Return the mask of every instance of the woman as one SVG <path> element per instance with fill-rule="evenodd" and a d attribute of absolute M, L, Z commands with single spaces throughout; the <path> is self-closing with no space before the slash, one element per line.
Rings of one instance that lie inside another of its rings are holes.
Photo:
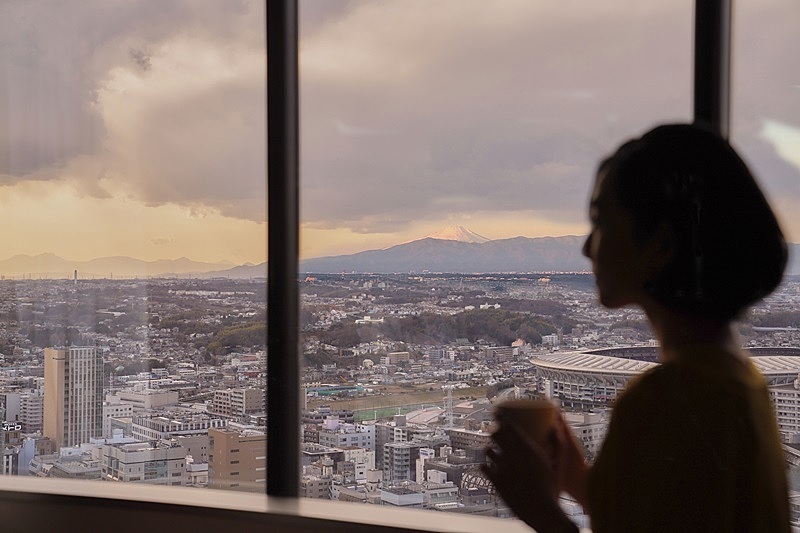
<path fill-rule="evenodd" d="M 659 358 L 662 364 L 635 379 L 615 403 L 607 437 L 593 467 L 587 465 L 563 419 L 559 420 L 555 456 L 549 457 L 510 421 L 499 420 L 485 469 L 501 495 L 519 517 L 541 532 L 577 530 L 560 509 L 553 495 L 565 490 L 576 498 L 590 515 L 593 532 L 702 531 L 790 531 L 785 463 L 765 382 L 741 348 L 731 322 L 780 283 L 786 261 L 786 245 L 776 219 L 746 165 L 726 141 L 714 133 L 693 125 L 663 125 L 624 145 L 600 165 L 590 203 L 591 232 L 582 251 L 592 262 L 601 303 L 610 309 L 636 304 L 643 309 L 660 344 Z"/>

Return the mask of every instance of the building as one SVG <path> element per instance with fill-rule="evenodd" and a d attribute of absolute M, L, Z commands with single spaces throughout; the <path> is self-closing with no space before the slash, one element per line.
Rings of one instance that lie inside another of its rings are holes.
<path fill-rule="evenodd" d="M 266 435 L 263 430 L 237 424 L 232 424 L 227 428 L 213 428 L 208 431 L 209 441 L 208 470 L 210 488 L 235 490 L 253 492 L 261 492 L 265 491 L 266 473 Z"/>
<path fill-rule="evenodd" d="M 464 450 L 468 458 L 475 462 L 482 462 L 485 457 L 485 450 L 490 444 L 491 440 L 491 436 L 490 432 L 484 429 L 470 429 L 452 428 L 447 430 L 449 435 L 452 448 L 458 450 Z"/>
<path fill-rule="evenodd" d="M 179 436 L 206 435 L 211 428 L 223 428 L 228 424 L 225 420 L 202 414 L 190 414 L 188 415 L 158 416 L 146 415 L 134 416 L 132 420 L 131 434 L 140 441 L 155 441 Z"/>
<path fill-rule="evenodd" d="M 111 437 L 112 433 L 112 419 L 119 418 L 128 418 L 132 417 L 133 411 L 133 406 L 130 404 L 121 402 L 118 396 L 108 395 L 105 402 L 103 404 L 103 428 L 102 437 Z"/>
<path fill-rule="evenodd" d="M 366 481 L 368 471 L 375 469 L 375 452 L 361 447 L 342 447 L 344 458 L 345 459 L 337 464 L 337 474 L 344 474 L 344 470 L 352 465 L 352 477 L 354 481 Z"/>
<path fill-rule="evenodd" d="M 380 492 L 382 505 L 390 505 L 398 507 L 415 508 L 423 508 L 424 498 L 423 492 L 419 490 L 414 490 L 409 487 L 384 487 Z"/>
<path fill-rule="evenodd" d="M 179 392 L 170 390 L 162 390 L 139 388 L 130 390 L 122 390 L 117 393 L 120 402 L 132 405 L 134 409 L 150 410 L 177 404 L 179 400 Z M 106 399 L 111 402 L 110 397 Z"/>
<path fill-rule="evenodd" d="M 331 499 L 332 478 L 328 476 L 302 475 L 299 487 L 299 496 L 303 498 L 324 499 Z"/>
<path fill-rule="evenodd" d="M 342 462 L 346 461 L 345 456 L 345 450 L 326 446 L 314 443 L 303 443 L 301 446 L 301 466 L 304 467 L 317 463 L 326 456 L 331 458 L 334 462 Z"/>
<path fill-rule="evenodd" d="M 597 456 L 601 448 L 607 432 L 609 421 L 604 412 L 565 412 L 563 414 L 566 421 L 575 436 L 581 444 L 588 460 L 593 461 Z"/>
<path fill-rule="evenodd" d="M 238 388 L 232 389 L 218 390 L 214 391 L 214 398 L 210 409 L 212 413 L 230 417 L 241 418 L 254 413 L 263 413 L 265 410 L 265 395 L 263 389 L 249 388 Z"/>
<path fill-rule="evenodd" d="M 28 473 L 33 476 L 42 477 L 89 480 L 101 480 L 101 468 L 100 461 L 92 455 L 91 451 L 78 448 L 62 448 L 59 453 L 34 456 L 28 467 Z"/>
<path fill-rule="evenodd" d="M 185 449 L 186 454 L 191 456 L 196 464 L 207 463 L 208 461 L 209 438 L 207 434 L 199 434 L 195 435 L 179 435 L 172 438 L 172 439 Z"/>
<path fill-rule="evenodd" d="M 197 462 L 192 455 L 186 455 L 186 477 L 185 482 L 187 486 L 205 488 L 208 484 L 208 462 Z"/>
<path fill-rule="evenodd" d="M 483 348 L 481 354 L 484 360 L 488 362 L 499 363 L 510 361 L 512 361 L 514 357 L 514 348 L 511 346 L 495 346 Z"/>
<path fill-rule="evenodd" d="M 341 423 L 337 418 L 327 418 L 318 432 L 318 443 L 325 446 L 342 448 L 340 447 L 353 446 L 375 451 L 375 425 Z"/>
<path fill-rule="evenodd" d="M 7 392 L 0 393 L 0 404 L 5 410 L 4 421 L 11 421 L 15 422 L 19 421 L 20 411 L 21 394 L 17 391 Z"/>
<path fill-rule="evenodd" d="M 350 423 L 354 423 L 354 410 L 333 410 L 327 405 L 323 405 L 313 410 L 303 410 L 302 419 L 302 424 L 322 424 L 326 418 L 333 417 L 339 418 L 341 422 Z"/>
<path fill-rule="evenodd" d="M 173 441 L 163 441 L 156 444 L 148 443 L 108 444 L 103 446 L 102 479 L 108 481 L 137 482 L 160 485 L 179 486 L 186 484 L 186 454 L 185 449 Z"/>
<path fill-rule="evenodd" d="M 26 433 L 33 433 L 43 431 L 44 409 L 44 397 L 42 389 L 33 389 L 20 394 L 20 410 L 19 421 L 22 426 L 22 431 Z"/>
<path fill-rule="evenodd" d="M 102 434 L 103 420 L 103 361 L 102 352 L 94 347 L 71 347 L 62 348 L 45 348 L 44 353 L 45 380 L 44 393 L 44 434 L 52 439 L 56 444 L 56 448 L 74 446 Z"/>
<path fill-rule="evenodd" d="M 384 465 L 384 446 L 388 443 L 416 440 L 434 433 L 433 429 L 423 425 L 408 423 L 406 415 L 395 415 L 391 421 L 387 422 L 375 422 L 375 438 L 376 468 L 383 471 Z"/>
<path fill-rule="evenodd" d="M 384 445 L 383 450 L 383 477 L 385 486 L 392 486 L 400 483 L 404 481 L 416 481 L 416 462 L 419 457 L 420 449 L 426 446 L 418 442 L 392 442 Z"/>
<path fill-rule="evenodd" d="M 785 385 L 776 387 L 769 387 L 769 393 L 774 407 L 778 428 L 784 443 L 795 444 L 800 443 L 800 389 L 795 385 Z"/>

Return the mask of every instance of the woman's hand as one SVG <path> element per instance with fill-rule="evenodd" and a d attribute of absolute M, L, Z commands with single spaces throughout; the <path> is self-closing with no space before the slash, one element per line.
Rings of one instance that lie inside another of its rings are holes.
<path fill-rule="evenodd" d="M 577 531 L 576 526 L 566 517 L 558 504 L 557 497 L 562 485 L 573 485 L 573 476 L 557 474 L 555 467 L 562 455 L 572 463 L 572 449 L 565 445 L 565 451 L 561 453 L 562 439 L 558 430 L 554 433 L 552 455 L 530 437 L 513 419 L 500 419 L 498 428 L 492 435 L 492 444 L 487 451 L 487 463 L 483 466 L 483 470 L 492 482 L 503 499 L 519 518 L 541 533 L 569 531 Z M 570 444 L 578 449 L 574 441 Z"/>
<path fill-rule="evenodd" d="M 583 508 L 585 513 L 589 514 L 587 491 L 587 480 L 590 467 L 586 464 L 583 452 L 571 430 L 560 413 L 557 419 L 555 435 L 556 446 L 553 461 L 553 466 L 556 473 L 556 481 L 559 492 L 564 491 L 571 495 Z"/>

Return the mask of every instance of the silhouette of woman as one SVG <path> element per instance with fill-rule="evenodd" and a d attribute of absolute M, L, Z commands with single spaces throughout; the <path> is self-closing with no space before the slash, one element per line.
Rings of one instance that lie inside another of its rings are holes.
<path fill-rule="evenodd" d="M 559 508 L 555 495 L 564 490 L 576 498 L 590 515 L 593 532 L 790 531 L 786 470 L 775 419 L 765 382 L 738 341 L 731 323 L 756 301 L 770 293 L 780 283 L 787 258 L 786 245 L 778 223 L 747 166 L 723 138 L 697 125 L 664 125 L 624 144 L 599 166 L 589 208 L 592 229 L 582 251 L 591 260 L 601 304 L 612 309 L 635 304 L 643 309 L 660 344 L 660 365 L 633 380 L 615 403 L 607 436 L 594 465 L 587 465 L 564 419 L 559 417 L 554 454 L 549 456 L 510 420 L 498 420 L 484 469 L 505 501 L 521 519 L 542 533 L 578 530 Z"/>

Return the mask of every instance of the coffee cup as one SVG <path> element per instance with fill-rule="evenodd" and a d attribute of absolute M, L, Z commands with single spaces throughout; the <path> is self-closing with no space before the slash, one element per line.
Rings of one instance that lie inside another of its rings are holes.
<path fill-rule="evenodd" d="M 530 437 L 534 441 L 547 453 L 551 452 L 555 435 L 558 413 L 557 407 L 551 401 L 540 399 L 516 399 L 502 402 L 495 407 L 495 419 L 501 426 L 505 423 L 510 423 Z"/>

